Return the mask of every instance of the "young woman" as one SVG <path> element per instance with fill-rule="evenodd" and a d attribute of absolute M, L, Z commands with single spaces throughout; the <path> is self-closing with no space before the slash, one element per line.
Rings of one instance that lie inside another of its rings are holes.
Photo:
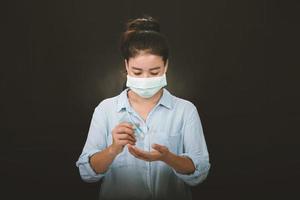
<path fill-rule="evenodd" d="M 192 199 L 190 187 L 199 184 L 207 177 L 210 167 L 209 157 L 200 119 L 195 105 L 189 101 L 172 95 L 165 87 L 167 85 L 166 76 L 168 65 L 168 56 L 169 52 L 166 38 L 160 32 L 159 22 L 148 16 L 128 21 L 126 29 L 121 38 L 121 51 L 124 58 L 127 75 L 126 87 L 119 95 L 102 100 L 95 109 L 92 117 L 87 139 L 81 155 L 76 163 L 82 179 L 87 182 L 95 182 L 101 180 L 100 200 L 113 199 L 143 200 L 158 199 L 175 199 L 188 200 Z"/>

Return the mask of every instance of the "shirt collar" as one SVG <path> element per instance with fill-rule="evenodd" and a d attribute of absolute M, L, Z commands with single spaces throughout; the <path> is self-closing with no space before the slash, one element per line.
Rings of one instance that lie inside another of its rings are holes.
<path fill-rule="evenodd" d="M 130 110 L 131 108 L 128 99 L 127 93 L 129 89 L 130 88 L 126 88 L 126 89 L 122 91 L 120 95 L 118 96 L 117 103 L 117 110 L 118 112 L 122 109 Z M 173 97 L 169 91 L 165 88 L 163 88 L 163 93 L 158 103 L 160 105 L 164 106 L 169 109 L 172 109 L 173 107 Z"/>

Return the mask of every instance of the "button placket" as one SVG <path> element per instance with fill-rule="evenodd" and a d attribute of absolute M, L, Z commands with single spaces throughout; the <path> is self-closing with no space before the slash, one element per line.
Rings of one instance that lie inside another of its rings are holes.
<path fill-rule="evenodd" d="M 151 126 L 149 129 L 149 121 L 157 108 L 159 104 L 157 104 L 150 112 L 147 117 L 145 121 L 133 110 L 131 108 L 130 111 L 133 115 L 135 117 L 139 119 L 140 127 L 144 133 L 145 134 L 143 139 L 144 143 L 144 150 L 150 152 L 151 150 Z M 150 161 L 146 161 L 147 168 L 147 172 L 146 176 L 148 188 L 152 196 L 153 194 L 151 183 L 151 163 Z"/>

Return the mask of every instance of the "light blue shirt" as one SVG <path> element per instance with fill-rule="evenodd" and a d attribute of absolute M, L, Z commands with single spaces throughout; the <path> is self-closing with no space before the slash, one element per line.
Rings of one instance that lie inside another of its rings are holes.
<path fill-rule="evenodd" d="M 160 199 L 171 199 L 192 200 L 190 186 L 194 186 L 206 179 L 210 168 L 209 156 L 198 111 L 194 104 L 187 100 L 174 96 L 165 88 L 163 88 L 163 93 L 159 101 L 150 112 L 145 122 L 133 109 L 129 103 L 127 93 L 130 88 L 126 88 L 119 95 L 102 100 L 95 109 L 92 117 L 88 134 L 83 150 L 76 164 L 79 169 L 80 175 L 83 180 L 87 182 L 95 182 L 103 179 L 100 189 L 99 196 L 101 200 L 116 199 L 141 200 Z M 195 171 L 190 174 L 183 174 L 179 173 L 162 161 L 154 161 L 150 162 L 138 159 L 131 154 L 125 146 L 122 152 L 116 156 L 106 172 L 97 174 L 91 167 L 89 161 L 89 157 L 112 144 L 112 130 L 115 126 L 124 121 L 138 123 L 145 137 L 137 137 L 136 146 L 146 151 L 153 151 L 151 144 L 156 143 L 167 146 L 169 150 L 175 154 L 191 158 L 195 166 Z"/>

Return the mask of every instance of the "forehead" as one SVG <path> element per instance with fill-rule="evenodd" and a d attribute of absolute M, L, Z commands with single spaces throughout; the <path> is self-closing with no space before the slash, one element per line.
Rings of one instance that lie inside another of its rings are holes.
<path fill-rule="evenodd" d="M 159 67 L 163 67 L 164 65 L 164 63 L 162 57 L 157 55 L 149 54 L 140 54 L 134 57 L 131 57 L 128 62 L 129 67 L 141 68 L 142 69 L 146 70 L 150 68 Z"/>

